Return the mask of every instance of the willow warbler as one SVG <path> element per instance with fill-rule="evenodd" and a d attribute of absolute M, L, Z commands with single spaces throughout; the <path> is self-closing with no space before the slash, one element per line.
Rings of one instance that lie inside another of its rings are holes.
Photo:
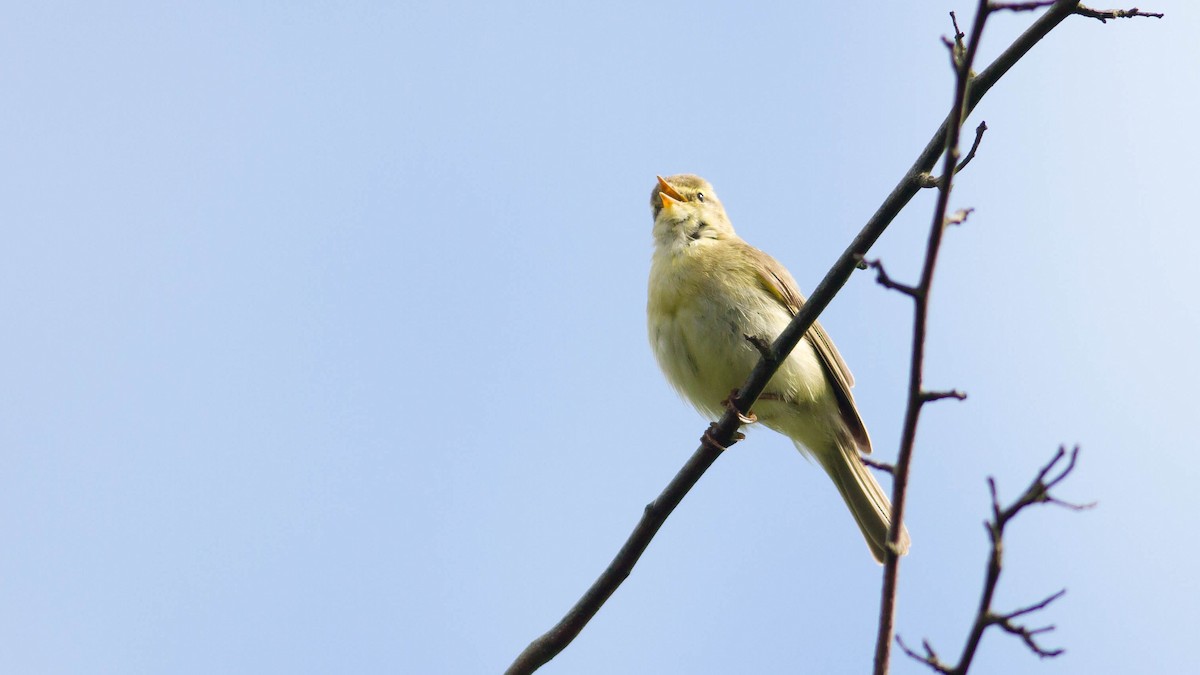
<path fill-rule="evenodd" d="M 778 336 L 805 301 L 790 273 L 771 256 L 749 245 L 736 234 L 711 185 L 699 176 L 683 174 L 659 179 L 651 194 L 654 250 L 649 281 L 648 314 L 649 336 L 655 355 L 669 382 L 705 416 L 719 419 L 733 390 L 741 386 L 761 355 L 748 336 L 770 342 Z M 852 375 L 821 324 L 815 322 L 769 383 L 753 408 L 759 422 L 789 437 L 803 454 L 813 457 L 828 474 L 850 510 L 877 562 L 883 559 L 890 519 L 890 502 L 859 456 L 872 451 L 869 436 L 851 395 Z M 901 554 L 909 548 L 909 538 L 905 530 L 899 543 Z"/>

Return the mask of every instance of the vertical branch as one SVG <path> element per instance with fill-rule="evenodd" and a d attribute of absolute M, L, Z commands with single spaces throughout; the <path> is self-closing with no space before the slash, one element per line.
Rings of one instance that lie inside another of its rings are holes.
<path fill-rule="evenodd" d="M 877 675 L 885 675 L 889 670 L 898 584 L 899 558 L 896 548 L 902 531 L 911 461 L 920 412 L 924 404 L 934 399 L 922 387 L 928 304 L 937 258 L 946 226 L 950 193 L 959 160 L 959 141 L 967 107 L 971 70 L 981 35 L 990 11 L 987 0 L 979 0 L 970 37 L 964 45 L 955 19 L 955 39 L 947 42 L 956 76 L 953 104 L 948 118 L 942 176 L 937 182 L 938 197 L 930 229 L 920 281 L 908 295 L 914 300 L 914 316 L 907 402 L 899 451 L 894 473 L 892 504 L 892 518 L 885 555 L 881 603 L 873 672 Z"/>

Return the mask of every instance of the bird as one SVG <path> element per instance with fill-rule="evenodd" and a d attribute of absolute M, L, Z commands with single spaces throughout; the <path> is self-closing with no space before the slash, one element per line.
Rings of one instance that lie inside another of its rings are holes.
<path fill-rule="evenodd" d="M 733 392 L 745 381 L 761 355 L 760 346 L 777 338 L 805 302 L 792 275 L 777 260 L 738 237 L 710 182 L 690 173 L 658 178 L 651 194 L 654 249 L 650 268 L 647 310 L 649 340 L 659 365 L 669 383 L 703 415 L 715 421 L 726 411 Z M 871 452 L 871 440 L 850 391 L 855 380 L 824 328 L 816 321 L 778 369 L 755 404 L 752 419 L 790 438 L 802 454 L 815 460 L 829 476 L 853 516 L 876 562 L 883 562 L 891 519 L 890 501 L 861 458 Z M 905 555 L 911 543 L 907 529 L 902 530 L 894 551 Z"/>

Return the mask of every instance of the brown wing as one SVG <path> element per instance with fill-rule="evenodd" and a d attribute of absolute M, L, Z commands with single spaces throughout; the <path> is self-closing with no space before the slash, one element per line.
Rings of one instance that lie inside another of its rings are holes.
<path fill-rule="evenodd" d="M 857 409 L 850 391 L 854 383 L 853 376 L 834 344 L 819 322 L 815 321 L 804 336 L 813 346 L 830 378 L 842 417 L 850 433 L 863 453 L 871 453 L 871 445 L 868 433 Z M 805 301 L 793 278 L 784 267 L 766 253 L 753 248 L 756 255 L 757 268 L 764 287 L 782 303 L 794 317 Z"/>

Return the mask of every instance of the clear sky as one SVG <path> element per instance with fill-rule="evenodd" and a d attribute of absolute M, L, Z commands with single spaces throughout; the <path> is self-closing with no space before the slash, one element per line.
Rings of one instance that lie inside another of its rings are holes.
<path fill-rule="evenodd" d="M 538 3 L 6 3 L 0 34 L 0 462 L 0 671 L 7 673 L 497 673 L 575 601 L 613 556 L 644 508 L 695 449 L 704 424 L 660 376 L 645 338 L 645 287 L 651 249 L 648 198 L 656 173 L 697 172 L 713 182 L 741 235 L 779 259 L 810 290 L 914 159 L 950 106 L 951 78 L 941 37 L 950 33 L 947 9 L 968 21 L 974 2 L 922 3 Z M 977 601 L 985 559 L 988 474 L 1011 500 L 1061 443 L 1082 445 L 1081 465 L 1060 496 L 1101 505 L 1083 515 L 1038 508 L 1013 525 L 997 609 L 1014 609 L 1067 586 L 1068 595 L 1032 622 L 1059 626 L 1044 642 L 1068 653 L 1041 664 L 1008 635 L 985 637 L 976 672 L 1184 672 L 1196 669 L 1196 381 L 1200 381 L 1196 187 L 1200 7 L 1182 0 L 1157 0 L 1166 20 L 1068 20 L 990 93 L 970 121 L 991 127 L 951 201 L 976 213 L 948 236 L 933 298 L 927 383 L 971 394 L 928 409 L 920 429 L 898 618 L 899 634 L 957 655 Z M 758 429 L 715 465 L 669 520 L 625 585 L 546 673 L 865 673 L 871 660 L 880 574 L 828 480 L 781 436 Z M 895 457 L 907 368 L 910 304 L 858 273 L 821 318 L 857 377 L 856 395 L 881 459 Z M 873 251 L 899 279 L 914 279 L 934 197 L 924 193 L 895 222 Z M 983 42 L 985 64 L 1034 16 L 998 16 Z M 900 657 L 896 673 L 928 672 Z"/>

